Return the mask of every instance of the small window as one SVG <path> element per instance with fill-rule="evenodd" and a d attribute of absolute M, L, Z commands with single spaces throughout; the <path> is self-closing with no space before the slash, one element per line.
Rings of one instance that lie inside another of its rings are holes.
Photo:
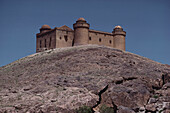
<path fill-rule="evenodd" d="M 42 43 L 40 39 L 40 49 L 41 47 L 41 43 Z"/>
<path fill-rule="evenodd" d="M 68 34 L 68 31 L 66 31 L 66 34 Z"/>
<path fill-rule="evenodd" d="M 91 40 L 91 37 L 89 37 L 89 40 Z"/>
<path fill-rule="evenodd" d="M 63 37 L 60 37 L 60 41 L 62 38 Z"/>
<path fill-rule="evenodd" d="M 68 37 L 66 36 L 64 36 L 65 41 L 67 42 L 68 41 Z"/>
<path fill-rule="evenodd" d="M 101 38 L 99 38 L 99 42 L 101 42 Z"/>
<path fill-rule="evenodd" d="M 110 39 L 109 43 L 111 44 L 112 42 Z"/>
<path fill-rule="evenodd" d="M 45 40 L 45 49 L 46 47 L 46 38 Z"/>
<path fill-rule="evenodd" d="M 51 47 L 51 38 L 50 36 L 49 47 Z"/>

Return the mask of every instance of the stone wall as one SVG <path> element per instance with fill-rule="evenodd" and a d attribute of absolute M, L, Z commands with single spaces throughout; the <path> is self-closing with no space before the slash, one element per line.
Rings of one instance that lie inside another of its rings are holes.
<path fill-rule="evenodd" d="M 125 37 L 121 35 L 115 35 L 114 38 L 115 43 L 113 44 L 115 45 L 114 48 L 121 49 L 121 50 L 125 50 Z"/>
<path fill-rule="evenodd" d="M 107 33 L 93 30 L 89 30 L 89 44 L 106 45 L 104 46 L 114 47 L 114 42 L 112 33 Z"/>
<path fill-rule="evenodd" d="M 116 26 L 113 31 L 114 32 L 110 33 L 101 31 L 92 30 L 88 28 L 90 28 L 90 24 L 88 24 L 84 18 L 79 18 L 73 25 L 74 30 L 65 25 L 64 25 L 60 27 L 56 27 L 53 29 L 49 28 L 51 27 L 47 25 L 43 25 L 40 29 L 40 33 L 37 34 L 36 47 L 36 52 L 39 52 L 50 49 L 66 47 L 70 47 L 79 45 L 94 44 L 107 46 L 123 50 L 125 50 L 125 39 L 126 33 L 121 26 Z"/>
<path fill-rule="evenodd" d="M 56 30 L 56 48 L 67 47 L 71 47 L 72 46 L 72 42 L 74 37 L 74 32 L 73 31 L 61 30 Z"/>
<path fill-rule="evenodd" d="M 46 50 L 56 48 L 56 31 L 54 30 L 43 34 L 41 34 L 37 36 L 36 45 L 36 52 L 40 52 Z"/>

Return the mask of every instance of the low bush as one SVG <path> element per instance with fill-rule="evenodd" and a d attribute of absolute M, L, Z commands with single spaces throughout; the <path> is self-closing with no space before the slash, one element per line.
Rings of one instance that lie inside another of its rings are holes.
<path fill-rule="evenodd" d="M 93 113 L 90 107 L 86 106 L 81 106 L 83 107 L 78 107 L 80 108 L 76 110 L 76 113 Z"/>
<path fill-rule="evenodd" d="M 102 113 L 114 113 L 114 109 L 111 107 L 107 107 L 106 105 L 102 105 L 100 108 L 99 112 Z"/>

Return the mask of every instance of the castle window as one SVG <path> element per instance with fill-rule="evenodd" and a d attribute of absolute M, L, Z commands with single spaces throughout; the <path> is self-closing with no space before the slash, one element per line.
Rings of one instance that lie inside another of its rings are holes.
<path fill-rule="evenodd" d="M 89 37 L 89 40 L 91 40 L 91 37 Z"/>
<path fill-rule="evenodd" d="M 112 42 L 110 39 L 109 43 L 111 44 Z"/>
<path fill-rule="evenodd" d="M 67 43 L 68 39 L 68 38 L 65 34 L 64 38 Z"/>
<path fill-rule="evenodd" d="M 50 36 L 49 47 L 51 47 L 51 38 Z"/>
<path fill-rule="evenodd" d="M 40 41 L 40 49 L 41 47 L 41 39 Z"/>
<path fill-rule="evenodd" d="M 60 37 L 60 41 L 62 38 L 63 37 Z"/>
<path fill-rule="evenodd" d="M 101 38 L 99 38 L 99 42 L 101 42 Z"/>
<path fill-rule="evenodd" d="M 45 49 L 46 47 L 46 38 L 45 40 Z"/>

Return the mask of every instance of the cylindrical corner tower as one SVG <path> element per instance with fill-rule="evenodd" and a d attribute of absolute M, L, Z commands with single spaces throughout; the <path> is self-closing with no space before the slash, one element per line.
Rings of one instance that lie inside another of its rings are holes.
<path fill-rule="evenodd" d="M 51 30 L 50 26 L 48 25 L 43 25 L 40 29 L 40 33 L 43 33 L 48 31 Z"/>
<path fill-rule="evenodd" d="M 74 32 L 74 45 L 72 46 L 83 45 L 88 44 L 89 34 L 89 29 L 90 25 L 86 22 L 84 18 L 80 18 L 76 21 L 77 22 L 73 24 Z"/>
<path fill-rule="evenodd" d="M 124 29 L 120 26 L 116 26 L 113 31 L 112 34 L 113 32 L 114 42 L 114 47 L 118 49 L 124 50 L 125 52 L 125 40 L 126 32 L 122 30 Z"/>

